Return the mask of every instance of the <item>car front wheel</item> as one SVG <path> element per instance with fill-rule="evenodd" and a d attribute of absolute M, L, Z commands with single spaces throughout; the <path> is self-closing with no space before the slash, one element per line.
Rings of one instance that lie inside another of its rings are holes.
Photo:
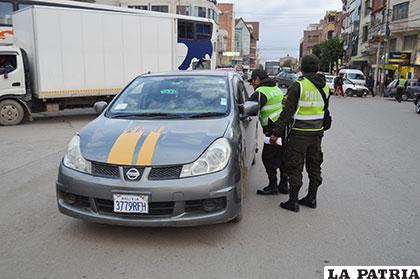
<path fill-rule="evenodd" d="M 345 92 L 346 95 L 350 97 L 351 96 L 353 96 L 353 90 L 351 89 L 347 89 Z"/>

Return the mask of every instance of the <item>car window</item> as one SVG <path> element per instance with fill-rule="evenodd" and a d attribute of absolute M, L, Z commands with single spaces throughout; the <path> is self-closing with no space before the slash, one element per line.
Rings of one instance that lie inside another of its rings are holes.
<path fill-rule="evenodd" d="M 365 76 L 361 74 L 355 73 L 347 73 L 347 77 L 348 79 L 361 80 L 365 80 Z"/>
<path fill-rule="evenodd" d="M 244 102 L 248 100 L 248 95 L 246 91 L 245 87 L 242 81 L 238 81 L 237 92 L 238 98 L 238 102 L 239 104 L 243 104 Z"/>
<path fill-rule="evenodd" d="M 141 77 L 132 82 L 119 96 L 108 111 L 111 114 L 124 114 L 131 115 L 160 113 L 158 114 L 185 114 L 220 113 L 228 113 L 229 96 L 228 83 L 225 77 L 201 76 L 167 76 L 165 77 Z"/>

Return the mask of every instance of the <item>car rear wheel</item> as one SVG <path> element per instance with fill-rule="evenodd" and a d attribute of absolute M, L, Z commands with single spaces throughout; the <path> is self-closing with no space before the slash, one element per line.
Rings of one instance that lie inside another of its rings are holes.
<path fill-rule="evenodd" d="M 357 97 L 363 97 L 364 96 L 364 92 L 362 91 L 358 91 L 357 93 Z"/>
<path fill-rule="evenodd" d="M 21 104 L 17 101 L 9 99 L 7 99 L 0 102 L 0 125 L 6 126 L 17 125 L 21 123 L 24 117 L 25 112 Z"/>

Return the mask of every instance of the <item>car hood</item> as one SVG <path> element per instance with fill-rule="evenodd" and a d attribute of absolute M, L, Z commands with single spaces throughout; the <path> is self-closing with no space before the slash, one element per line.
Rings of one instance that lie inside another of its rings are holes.
<path fill-rule="evenodd" d="M 208 146 L 218 138 L 223 137 L 229 123 L 229 118 L 207 119 L 175 120 L 144 120 L 110 119 L 103 116 L 100 116 L 81 130 L 80 135 L 80 146 L 83 157 L 88 160 L 103 163 L 122 165 L 151 166 L 160 165 L 159 166 L 185 164 L 190 163 L 194 161 L 206 150 Z"/>

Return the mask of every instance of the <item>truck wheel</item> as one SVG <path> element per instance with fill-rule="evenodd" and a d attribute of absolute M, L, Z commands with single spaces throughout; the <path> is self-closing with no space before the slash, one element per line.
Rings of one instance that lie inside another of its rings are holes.
<path fill-rule="evenodd" d="M 420 114 L 420 100 L 418 100 L 416 104 L 415 109 L 418 114 Z"/>
<path fill-rule="evenodd" d="M 9 99 L 7 99 L 0 102 L 0 125 L 6 126 L 17 125 L 21 123 L 24 117 L 25 112 L 21 104 L 17 101 Z"/>

